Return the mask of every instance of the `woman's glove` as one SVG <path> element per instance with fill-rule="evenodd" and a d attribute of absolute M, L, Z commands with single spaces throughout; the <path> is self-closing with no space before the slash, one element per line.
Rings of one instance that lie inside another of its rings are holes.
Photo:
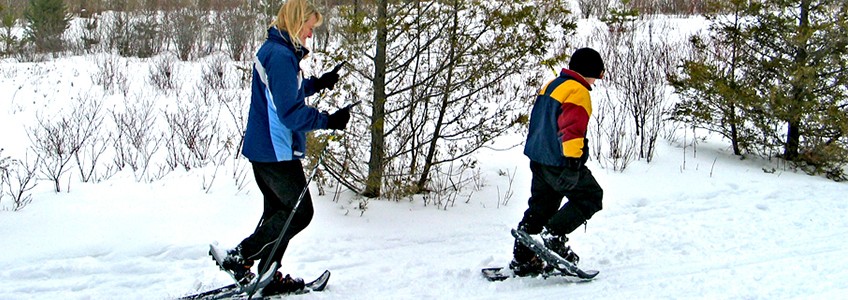
<path fill-rule="evenodd" d="M 328 115 L 327 128 L 330 129 L 335 129 L 344 130 L 350 118 L 350 106 L 348 106 L 338 110 L 332 114 Z"/>
<path fill-rule="evenodd" d="M 318 91 L 328 88 L 333 91 L 334 86 L 339 80 L 340 76 L 339 76 L 338 72 L 341 68 L 346 62 L 342 62 L 335 67 L 330 71 L 324 74 L 320 77 L 315 79 L 314 84 L 315 90 Z"/>

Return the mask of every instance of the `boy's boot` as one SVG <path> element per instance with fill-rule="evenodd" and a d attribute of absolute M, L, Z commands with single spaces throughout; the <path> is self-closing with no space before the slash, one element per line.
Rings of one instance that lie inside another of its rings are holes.
<path fill-rule="evenodd" d="M 575 265 L 577 265 L 579 258 L 577 254 L 570 248 L 572 247 L 566 245 L 568 238 L 564 235 L 555 235 L 550 233 L 546 228 L 540 235 L 546 247 L 559 255 L 559 256 Z"/>
<path fill-rule="evenodd" d="M 540 259 L 537 256 L 534 252 L 516 240 L 514 246 L 514 259 L 510 262 L 509 267 L 516 276 L 534 276 L 543 273 L 545 270 L 545 263 Z"/>

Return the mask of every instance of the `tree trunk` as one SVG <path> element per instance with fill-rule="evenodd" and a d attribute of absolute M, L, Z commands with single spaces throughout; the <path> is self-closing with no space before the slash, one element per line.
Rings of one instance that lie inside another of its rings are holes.
<path fill-rule="evenodd" d="M 805 101 L 805 89 L 804 85 L 806 81 L 801 78 L 796 78 L 793 82 L 792 103 L 790 109 L 790 119 L 788 123 L 787 137 L 784 152 L 784 159 L 792 161 L 798 159 L 801 131 L 800 129 L 801 125 L 802 115 L 805 114 L 803 102 Z M 810 0 L 801 1 L 799 20 L 799 34 L 806 34 L 809 30 L 810 22 L 809 18 Z M 803 68 L 807 63 L 809 56 L 805 48 L 805 44 L 795 45 L 796 51 L 794 64 L 795 68 Z"/>
<path fill-rule="evenodd" d="M 797 160 L 799 151 L 800 131 L 800 126 L 799 122 L 795 121 L 791 121 L 788 126 L 787 136 L 787 140 L 785 145 L 784 154 L 784 159 L 791 161 Z"/>
<path fill-rule="evenodd" d="M 739 142 L 739 131 L 737 125 L 738 119 L 736 116 L 736 110 L 734 106 L 731 106 L 730 113 L 731 111 L 731 119 L 733 120 L 730 124 L 730 131 L 732 147 L 734 155 L 741 155 L 741 148 Z"/>
<path fill-rule="evenodd" d="M 429 143 L 429 148 L 424 163 L 423 169 L 416 186 L 417 192 L 421 192 L 425 190 L 427 181 L 429 180 L 429 174 L 432 169 L 436 155 L 437 147 L 438 143 L 441 138 L 441 133 L 445 120 L 444 120 L 451 98 L 453 86 L 453 78 L 455 66 L 454 62 L 456 54 L 456 47 L 459 46 L 456 38 L 458 22 L 458 14 L 459 4 L 454 0 L 454 7 L 451 30 L 448 36 L 450 41 L 446 61 L 450 61 L 446 71 L 446 77 L 442 94 L 442 98 L 438 116 L 432 137 Z"/>
<path fill-rule="evenodd" d="M 379 197 L 381 194 L 381 188 L 384 172 L 385 132 L 384 134 L 386 91 L 386 55 L 388 30 L 387 26 L 387 0 L 377 0 L 377 21 L 376 52 L 374 66 L 374 79 L 373 84 L 374 90 L 371 121 L 371 134 L 370 157 L 368 165 L 369 169 L 365 189 L 361 195 L 371 198 Z"/>

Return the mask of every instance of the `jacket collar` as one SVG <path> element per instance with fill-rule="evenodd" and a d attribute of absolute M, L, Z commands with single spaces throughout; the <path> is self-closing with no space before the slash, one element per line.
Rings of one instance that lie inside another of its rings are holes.
<path fill-rule="evenodd" d="M 591 85 L 587 82 L 583 76 L 576 72 L 568 69 L 563 68 L 560 74 L 560 76 L 567 77 L 565 78 L 570 78 L 579 82 L 580 83 L 590 91 L 592 90 L 592 89 Z"/>
<path fill-rule="evenodd" d="M 309 50 L 304 47 L 296 47 L 292 42 L 289 34 L 285 33 L 277 28 L 276 26 L 273 26 L 268 29 L 268 40 L 282 45 L 286 47 L 292 51 L 298 59 L 301 60 L 309 54 Z"/>

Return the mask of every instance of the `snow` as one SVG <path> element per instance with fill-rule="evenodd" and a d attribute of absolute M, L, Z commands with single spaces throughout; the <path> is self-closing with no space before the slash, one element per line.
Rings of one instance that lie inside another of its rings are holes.
<path fill-rule="evenodd" d="M 292 241 L 282 263 L 282 271 L 310 280 L 329 268 L 333 273 L 326 291 L 290 297 L 294 299 L 516 299 L 520 298 L 623 299 L 839 299 L 848 293 L 848 222 L 845 197 L 848 185 L 798 173 L 771 162 L 755 159 L 740 160 L 728 152 L 726 143 L 713 137 L 697 144 L 697 152 L 677 141 L 660 141 L 654 162 L 634 162 L 622 173 L 608 171 L 591 160 L 588 165 L 604 189 L 604 209 L 569 237 L 583 268 L 602 271 L 594 281 L 579 283 L 567 278 L 522 278 L 492 283 L 482 278 L 480 268 L 506 265 L 511 258 L 513 240 L 509 232 L 520 220 L 529 196 L 529 162 L 518 147 L 504 151 L 482 150 L 477 156 L 484 186 L 447 207 L 425 206 L 421 197 L 408 201 L 370 200 L 367 211 L 356 210 L 359 199 L 349 191 L 322 195 L 312 186 L 315 215 L 311 225 Z M 231 248 L 252 231 L 262 211 L 261 192 L 250 182 L 242 190 L 231 176 L 219 175 L 210 191 L 202 189 L 211 170 L 195 169 L 168 174 L 164 179 L 140 184 L 131 172 L 123 172 L 100 184 L 72 182 L 70 192 L 53 193 L 51 184 L 43 180 L 33 192 L 33 202 L 21 211 L 0 210 L 0 299 L 170 299 L 231 283 L 229 276 L 219 270 L 207 254 L 209 242 Z M 50 105 L 91 86 L 92 58 L 70 57 L 35 65 L 0 60 L 0 107 L 3 154 L 22 158 L 28 139 L 24 129 L 33 124 L 38 111 L 54 109 Z M 506 145 L 524 138 L 515 134 L 500 141 Z M 502 172 L 515 173 L 511 182 Z M 503 199 L 510 188 L 515 195 Z"/>
<path fill-rule="evenodd" d="M 460 201 L 445 210 L 423 205 L 423 201 L 371 201 L 363 214 L 350 208 L 348 191 L 335 203 L 331 194 L 319 196 L 313 187 L 315 214 L 312 224 L 292 241 L 281 270 L 309 279 L 327 268 L 334 273 L 326 291 L 291 298 L 318 299 L 480 299 L 549 298 L 565 296 L 576 299 L 688 298 L 725 299 L 839 299 L 848 289 L 845 184 L 791 172 L 763 173 L 764 162 L 755 160 L 739 161 L 717 144 L 702 144 L 697 157 L 686 157 L 688 168 L 682 169 L 682 148 L 664 143 L 656 160 L 650 164 L 636 162 L 623 173 L 609 173 L 590 161 L 590 167 L 605 190 L 604 208 L 582 229 L 571 235 L 572 244 L 582 259 L 581 267 L 602 271 L 596 280 L 581 284 L 565 278 L 538 279 L 524 278 L 492 283 L 481 278 L 480 268 L 507 264 L 511 257 L 512 239 L 508 231 L 520 220 L 529 192 L 529 169 L 520 148 L 500 152 L 485 151 L 479 155 L 487 185 L 473 195 L 467 203 Z M 137 183 L 129 176 L 98 184 L 78 184 L 71 193 L 38 192 L 33 203 L 20 212 L 0 211 L 0 235 L 4 244 L 0 262 L 0 299 L 167 299 L 230 283 L 231 279 L 217 268 L 206 253 L 210 241 L 230 248 L 251 231 L 261 212 L 261 195 L 252 186 L 241 192 L 223 181 L 210 193 L 203 193 L 199 177 L 189 172 L 150 184 Z M 498 204 L 497 189 L 508 189 L 508 177 L 498 175 L 498 170 L 515 170 L 514 196 L 506 205 Z"/>

